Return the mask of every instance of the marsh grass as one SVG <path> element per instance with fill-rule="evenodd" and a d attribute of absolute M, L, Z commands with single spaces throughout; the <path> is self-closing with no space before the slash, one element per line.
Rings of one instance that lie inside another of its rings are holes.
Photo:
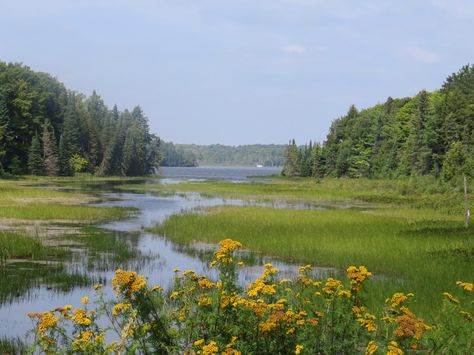
<path fill-rule="evenodd" d="M 62 220 L 67 221 L 89 223 L 97 223 L 112 220 L 116 220 L 128 217 L 133 209 L 121 207 L 99 207 L 83 205 L 43 204 L 45 203 L 29 203 L 27 204 L 15 205 L 0 209 L 0 218 L 8 218 L 24 220 L 44 220 L 57 222 Z"/>
<path fill-rule="evenodd" d="M 173 216 L 152 230 L 156 233 L 160 233 L 178 242 L 185 243 L 200 241 L 215 243 L 225 238 L 238 239 L 251 250 L 297 263 L 311 263 L 318 266 L 330 266 L 343 269 L 348 265 L 365 265 L 379 276 L 379 282 L 374 282 L 370 294 L 374 298 L 371 303 L 375 304 L 391 293 L 398 291 L 413 292 L 422 300 L 416 307 L 428 316 L 432 308 L 440 303 L 440 293 L 450 289 L 456 280 L 472 281 L 474 273 L 474 228 L 464 230 L 462 219 L 431 210 L 402 208 L 382 209 L 363 211 L 349 209 L 343 210 L 308 211 L 300 210 L 225 206 L 205 209 L 206 213 L 189 213 Z"/>
<path fill-rule="evenodd" d="M 139 257 L 139 253 L 135 247 L 129 243 L 127 241 L 124 237 L 124 233 L 118 232 L 108 231 L 92 226 L 82 227 L 80 233 L 63 237 L 63 239 L 75 242 L 82 246 L 87 251 L 89 263 L 89 267 L 110 270 L 111 268 L 115 268 L 124 263 L 135 258 Z"/>
<path fill-rule="evenodd" d="M 93 197 L 89 195 L 81 193 L 60 190 L 58 186 L 54 187 L 46 187 L 33 184 L 34 180 L 21 180 L 15 181 L 7 180 L 0 180 L 0 218 L 24 220 L 33 220 L 50 221 L 96 223 L 111 220 L 126 218 L 134 210 L 120 207 L 98 207 L 85 205 L 84 202 L 90 202 Z"/>
<path fill-rule="evenodd" d="M 41 243 L 38 238 L 30 237 L 15 233 L 11 232 L 0 232 L 0 264 L 11 258 L 23 258 L 34 259 L 41 255 L 43 251 L 43 247 Z"/>
<path fill-rule="evenodd" d="M 205 196 L 215 196 L 240 199 L 250 199 L 254 200 L 316 203 L 325 202 L 365 202 L 380 206 L 385 205 L 408 206 L 416 208 L 424 208 L 435 209 L 447 213 L 454 214 L 463 212 L 463 201 L 462 186 L 451 186 L 429 177 L 423 178 L 389 180 L 387 179 L 333 179 L 329 178 L 320 180 L 307 178 L 281 179 L 273 179 L 272 181 L 260 182 L 235 183 L 223 181 L 189 182 L 170 185 L 150 184 L 124 184 L 118 188 L 138 192 L 150 192 L 179 191 L 198 192 Z M 470 202 L 474 205 L 474 196 L 470 196 Z"/>
<path fill-rule="evenodd" d="M 44 286 L 57 292 L 67 292 L 76 287 L 89 286 L 99 282 L 103 282 L 102 278 L 91 275 L 85 275 L 81 272 L 69 271 L 60 263 L 52 260 L 48 262 L 29 262 L 21 261 L 10 262 L 0 267 L 0 276 L 2 281 L 0 284 L 0 305 L 16 299 L 35 297 L 35 293 L 32 290 L 39 287 Z"/>
<path fill-rule="evenodd" d="M 27 347 L 21 338 L 0 338 L 0 355 L 5 355 L 22 354 L 26 353 L 27 349 Z"/>

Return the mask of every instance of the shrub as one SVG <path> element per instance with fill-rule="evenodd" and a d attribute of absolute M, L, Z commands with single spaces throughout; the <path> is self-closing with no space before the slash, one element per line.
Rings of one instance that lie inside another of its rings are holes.
<path fill-rule="evenodd" d="M 370 312 L 364 302 L 364 284 L 372 275 L 364 266 L 347 268 L 347 281 L 330 278 L 323 280 L 314 280 L 310 265 L 300 267 L 297 278 L 291 280 L 278 278 L 278 269 L 269 264 L 264 265 L 263 274 L 244 288 L 237 283 L 238 269 L 243 264 L 235 257 L 235 251 L 242 246 L 239 242 L 227 239 L 222 241 L 209 267 L 218 269 L 218 279 L 212 280 L 191 270 L 181 272 L 177 269 L 174 284 L 169 291 L 157 286 L 150 287 L 145 278 L 132 271 L 117 270 L 111 285 L 117 298 L 109 302 L 105 300 L 101 285 L 96 285 L 98 309 L 89 310 L 87 296 L 82 301 L 85 307 L 74 309 L 69 305 L 48 312 L 29 314 L 36 322 L 35 341 L 32 351 L 42 351 L 46 353 L 94 353 L 101 354 L 116 353 L 257 354 L 348 354 L 367 353 L 403 354 L 416 351 L 454 353 L 471 353 L 474 349 L 472 335 L 474 330 L 473 323 L 472 283 L 458 281 L 462 297 L 445 293 L 445 307 L 443 315 L 436 324 L 428 325 L 408 308 L 414 294 L 397 293 L 386 299 L 382 314 L 376 315 Z M 98 320 L 103 314 L 110 319 L 110 327 L 104 328 Z M 106 344 L 106 332 L 115 332 L 115 341 Z"/>

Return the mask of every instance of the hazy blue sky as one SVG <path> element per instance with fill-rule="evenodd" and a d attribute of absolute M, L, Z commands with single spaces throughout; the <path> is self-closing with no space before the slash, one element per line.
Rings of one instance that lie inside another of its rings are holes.
<path fill-rule="evenodd" d="M 359 108 L 382 102 L 389 96 L 397 97 L 415 95 L 422 87 L 431 90 L 439 87 L 445 77 L 463 65 L 474 61 L 474 1 L 468 0 L 195 0 L 0 0 L 0 60 L 22 62 L 34 69 L 51 73 L 70 88 L 89 94 L 95 88 L 108 104 L 125 108 L 140 104 L 148 116 L 153 130 L 165 139 L 181 143 L 209 144 L 284 143 L 293 136 L 300 144 L 310 139 L 323 140 L 332 120 L 345 113 L 352 102 Z"/>

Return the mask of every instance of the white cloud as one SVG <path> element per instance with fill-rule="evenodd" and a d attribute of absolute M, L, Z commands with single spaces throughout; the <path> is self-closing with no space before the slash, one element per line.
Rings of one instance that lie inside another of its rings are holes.
<path fill-rule="evenodd" d="M 411 59 L 414 61 L 428 64 L 435 63 L 440 61 L 440 55 L 437 53 L 427 49 L 421 47 L 417 47 L 416 46 L 412 47 L 408 47 L 404 49 L 404 53 Z"/>
<path fill-rule="evenodd" d="M 303 55 L 307 51 L 305 47 L 303 45 L 297 44 L 290 44 L 283 47 L 282 46 L 282 51 L 287 54 L 292 55 Z"/>

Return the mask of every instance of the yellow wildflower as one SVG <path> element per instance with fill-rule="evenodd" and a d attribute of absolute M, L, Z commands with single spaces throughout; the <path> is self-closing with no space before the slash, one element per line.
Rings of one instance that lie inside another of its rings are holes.
<path fill-rule="evenodd" d="M 338 296 L 344 298 L 350 298 L 351 296 L 351 292 L 347 290 L 341 290 L 338 292 Z"/>
<path fill-rule="evenodd" d="M 231 340 L 230 341 L 226 346 L 226 348 L 231 348 L 235 343 L 238 338 L 237 336 L 232 336 Z"/>
<path fill-rule="evenodd" d="M 201 295 L 198 300 L 198 305 L 203 306 L 208 306 L 212 304 L 212 299 L 209 297 L 205 295 Z"/>
<path fill-rule="evenodd" d="M 309 265 L 305 265 L 298 268 L 298 272 L 300 273 L 304 273 L 304 272 L 312 270 L 313 266 L 312 268 L 312 265 L 307 264 Z"/>
<path fill-rule="evenodd" d="M 444 296 L 449 299 L 452 303 L 457 304 L 459 304 L 459 300 L 454 297 L 449 293 L 448 292 L 444 292 L 443 295 Z"/>
<path fill-rule="evenodd" d="M 101 283 L 93 285 L 93 289 L 96 290 L 97 290 L 103 287 L 103 284 L 99 284 Z"/>
<path fill-rule="evenodd" d="M 204 339 L 198 339 L 200 340 L 196 340 L 194 343 L 194 346 L 199 346 L 203 344 L 204 343 Z"/>
<path fill-rule="evenodd" d="M 83 325 L 87 326 L 91 324 L 91 319 L 89 315 L 87 315 L 86 311 L 82 309 L 75 309 L 73 312 L 74 316 L 71 318 L 75 323 L 79 325 Z"/>
<path fill-rule="evenodd" d="M 295 348 L 295 354 L 297 355 L 301 354 L 301 353 L 304 348 L 304 346 L 299 344 L 297 344 Z"/>
<path fill-rule="evenodd" d="M 208 288 L 209 289 L 213 287 L 214 285 L 213 283 L 206 278 L 202 278 L 202 279 L 198 281 L 198 283 L 199 287 L 204 289 Z"/>
<path fill-rule="evenodd" d="M 468 319 L 467 320 L 472 322 L 474 319 L 472 314 L 468 312 L 464 311 L 461 311 L 459 312 L 464 318 Z"/>
<path fill-rule="evenodd" d="M 113 315 L 116 316 L 122 311 L 125 310 L 129 309 L 131 305 L 128 303 L 119 303 L 115 305 L 114 304 L 113 311 Z"/>
<path fill-rule="evenodd" d="M 408 299 L 408 298 L 413 296 L 414 295 L 410 293 L 406 295 L 403 293 L 394 293 L 392 297 L 385 300 L 386 303 L 390 305 L 391 308 L 395 308 L 397 307 Z"/>
<path fill-rule="evenodd" d="M 468 292 L 472 292 L 474 288 L 474 284 L 472 283 L 468 283 L 460 281 L 457 281 L 456 284 L 458 286 L 462 288 L 463 288 L 464 291 Z"/>
<path fill-rule="evenodd" d="M 82 297 L 81 302 L 81 303 L 86 304 L 89 302 L 89 297 L 86 296 Z"/>
<path fill-rule="evenodd" d="M 398 347 L 398 343 L 394 341 L 392 341 L 388 344 L 387 349 L 387 355 L 403 355 L 403 350 Z"/>
<path fill-rule="evenodd" d="M 47 330 L 56 326 L 58 319 L 59 318 L 55 317 L 53 312 L 45 312 L 43 313 L 31 313 L 27 315 L 31 318 L 38 318 L 38 328 L 37 332 L 39 333 L 43 333 Z"/>
<path fill-rule="evenodd" d="M 214 341 L 212 341 L 208 344 L 203 346 L 202 349 L 202 354 L 205 355 L 213 355 L 217 353 L 218 353 L 219 349 L 216 342 Z"/>
<path fill-rule="evenodd" d="M 374 341 L 370 341 L 367 346 L 365 354 L 368 355 L 373 355 L 377 351 L 378 347 Z"/>

